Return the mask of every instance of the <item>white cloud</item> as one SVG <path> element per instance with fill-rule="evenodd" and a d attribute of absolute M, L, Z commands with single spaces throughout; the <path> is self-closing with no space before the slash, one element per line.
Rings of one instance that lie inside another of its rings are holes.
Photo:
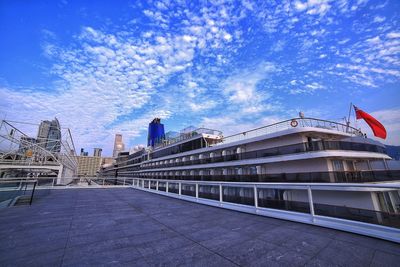
<path fill-rule="evenodd" d="M 232 36 L 228 33 L 225 33 L 224 35 L 224 39 L 228 41 L 231 41 L 232 40 Z"/>
<path fill-rule="evenodd" d="M 68 48 L 58 47 L 54 45 L 45 47 L 45 52 L 56 61 L 52 70 L 53 74 L 62 81 L 55 84 L 57 90 L 49 92 L 15 91 L 9 88 L 2 88 L 0 92 L 1 96 L 0 104 L 16 114 L 16 120 L 35 120 L 50 119 L 55 116 L 59 118 L 62 125 L 71 127 L 78 146 L 103 146 L 107 144 L 111 147 L 113 135 L 117 131 L 122 133 L 126 139 L 138 136 L 138 130 L 126 128 L 138 122 L 146 126 L 151 116 L 146 114 L 143 120 L 136 119 L 132 121 L 122 118 L 140 109 L 151 99 L 156 87 L 163 85 L 171 74 L 181 71 L 190 66 L 194 55 L 194 38 L 187 35 L 164 36 L 156 35 L 157 42 L 153 45 L 146 42 L 141 43 L 122 36 L 107 34 L 89 27 L 84 27 L 74 48 Z M 148 38 L 154 35 L 147 34 Z"/>
<path fill-rule="evenodd" d="M 389 38 L 400 38 L 400 32 L 390 32 L 392 33 L 388 33 L 387 36 Z"/>
<path fill-rule="evenodd" d="M 206 111 L 206 110 L 214 108 L 217 104 L 217 102 L 212 100 L 208 100 L 210 101 L 195 102 L 197 103 L 191 102 L 190 101 L 189 105 L 192 111 L 197 112 L 202 111 Z"/>
<path fill-rule="evenodd" d="M 313 83 L 306 84 L 303 86 L 291 89 L 289 91 L 290 94 L 302 94 L 304 93 L 311 94 L 318 90 L 322 90 L 327 88 L 326 87 L 316 82 L 311 82 Z"/>
<path fill-rule="evenodd" d="M 262 92 L 257 89 L 257 86 L 262 80 L 267 79 L 269 74 L 278 70 L 275 65 L 268 62 L 261 64 L 254 69 L 246 69 L 241 71 L 241 74 L 231 76 L 225 81 L 224 86 L 223 92 L 227 98 L 229 102 L 233 104 L 241 107 L 241 112 L 248 113 L 257 113 L 265 110 L 265 105 L 262 104 L 262 102 L 270 97 L 270 93 L 264 91 Z"/>
<path fill-rule="evenodd" d="M 386 18 L 384 17 L 379 16 L 375 16 L 373 22 L 378 23 L 380 23 L 386 20 Z"/>
<path fill-rule="evenodd" d="M 371 38 L 366 40 L 366 42 L 368 42 L 372 44 L 377 44 L 381 42 L 380 38 L 381 37 L 377 36 L 373 38 Z"/>
<path fill-rule="evenodd" d="M 308 6 L 307 3 L 303 3 L 299 1 L 296 1 L 295 4 L 295 8 L 299 11 L 305 11 L 303 10 L 307 9 Z"/>
<path fill-rule="evenodd" d="M 322 16 L 326 14 L 329 10 L 331 7 L 328 0 L 309 0 L 306 2 L 296 1 L 294 5 L 296 10 L 300 12 L 307 10 L 306 14 L 314 15 L 318 15 Z"/>

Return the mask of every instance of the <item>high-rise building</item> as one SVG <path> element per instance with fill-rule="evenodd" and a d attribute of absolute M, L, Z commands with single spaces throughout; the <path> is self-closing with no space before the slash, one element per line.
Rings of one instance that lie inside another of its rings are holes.
<path fill-rule="evenodd" d="M 42 147 L 45 148 L 46 148 L 47 142 L 47 138 L 49 134 L 51 121 L 46 120 L 41 122 L 38 131 L 37 138 L 37 144 Z"/>
<path fill-rule="evenodd" d="M 154 118 L 150 123 L 148 129 L 148 146 L 154 146 L 154 145 L 159 143 L 162 142 L 163 139 L 165 139 L 164 125 L 160 122 L 162 120 L 159 118 Z"/>
<path fill-rule="evenodd" d="M 94 148 L 94 151 L 93 156 L 96 157 L 101 157 L 102 149 L 100 148 Z"/>
<path fill-rule="evenodd" d="M 120 152 L 124 151 L 125 147 L 125 146 L 122 140 L 122 135 L 120 134 L 116 134 L 115 137 L 113 153 L 113 157 L 116 158 Z"/>
<path fill-rule="evenodd" d="M 91 177 L 96 176 L 97 172 L 100 168 L 102 162 L 102 158 L 100 157 L 80 156 L 77 157 L 78 165 L 78 175 L 79 177 L 84 176 Z M 85 152 L 83 153 L 88 153 L 86 152 Z"/>
<path fill-rule="evenodd" d="M 112 164 L 113 160 L 113 158 L 109 158 L 109 157 L 105 158 L 94 156 L 90 156 L 84 155 L 86 156 L 77 156 L 78 166 L 78 176 L 81 177 L 92 177 L 96 176 L 102 165 L 106 163 Z M 85 155 L 89 152 L 84 152 Z"/>
<path fill-rule="evenodd" d="M 38 144 L 42 147 L 49 151 L 54 152 L 60 152 L 61 150 L 61 128 L 59 122 L 57 118 L 53 119 L 55 120 L 50 121 L 46 120 L 41 122 L 39 127 L 38 134 L 36 139 Z"/>
<path fill-rule="evenodd" d="M 85 153 L 84 148 L 81 148 L 80 152 L 80 156 L 88 156 L 88 152 L 86 152 Z"/>

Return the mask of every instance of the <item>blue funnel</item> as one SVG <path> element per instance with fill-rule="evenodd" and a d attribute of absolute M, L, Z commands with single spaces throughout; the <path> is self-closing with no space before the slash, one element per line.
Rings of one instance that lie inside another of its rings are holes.
<path fill-rule="evenodd" d="M 148 146 L 153 146 L 158 143 L 165 139 L 164 125 L 160 123 L 160 118 L 156 118 L 149 124 L 148 133 Z"/>

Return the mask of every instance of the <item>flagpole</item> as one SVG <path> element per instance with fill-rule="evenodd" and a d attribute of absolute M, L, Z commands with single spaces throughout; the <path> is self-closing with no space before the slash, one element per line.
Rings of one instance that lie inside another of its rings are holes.
<path fill-rule="evenodd" d="M 352 101 L 350 104 L 348 116 L 347 124 L 350 126 L 350 119 L 352 107 L 353 106 Z"/>

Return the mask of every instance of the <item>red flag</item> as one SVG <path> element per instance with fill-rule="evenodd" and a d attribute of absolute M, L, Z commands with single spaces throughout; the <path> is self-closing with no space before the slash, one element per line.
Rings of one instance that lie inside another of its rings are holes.
<path fill-rule="evenodd" d="M 366 123 L 370 126 L 375 136 L 380 138 L 385 139 L 387 135 L 386 130 L 382 124 L 377 120 L 373 117 L 367 113 L 359 109 L 355 106 L 353 104 L 356 114 L 356 119 L 364 119 Z"/>

